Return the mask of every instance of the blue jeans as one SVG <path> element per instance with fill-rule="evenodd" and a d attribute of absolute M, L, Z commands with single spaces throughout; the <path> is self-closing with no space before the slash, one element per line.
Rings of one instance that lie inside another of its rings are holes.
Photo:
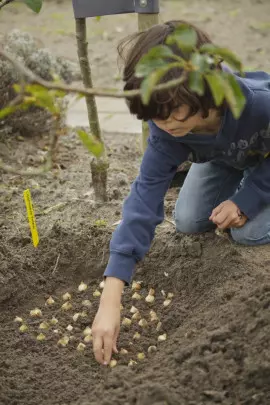
<path fill-rule="evenodd" d="M 232 168 L 221 166 L 211 162 L 200 164 L 192 164 L 183 186 L 179 194 L 176 204 L 174 213 L 177 231 L 188 234 L 200 233 L 208 231 L 216 227 L 209 219 L 213 209 L 222 202 L 228 199 L 238 191 L 244 181 L 242 172 Z M 270 205 L 264 208 L 254 219 L 247 221 L 245 225 L 241 228 L 233 228 L 230 230 L 233 240 L 244 245 L 261 245 L 270 243 Z"/>

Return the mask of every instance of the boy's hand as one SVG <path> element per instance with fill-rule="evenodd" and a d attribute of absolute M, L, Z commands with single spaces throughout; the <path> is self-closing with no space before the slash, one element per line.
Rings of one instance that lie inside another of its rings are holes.
<path fill-rule="evenodd" d="M 244 214 L 242 214 L 237 205 L 231 201 L 227 200 L 222 203 L 213 210 L 211 215 L 209 219 L 215 224 L 216 224 L 219 229 L 224 230 L 228 228 L 239 228 L 245 225 L 248 219 Z"/>
<path fill-rule="evenodd" d="M 124 283 L 119 279 L 108 277 L 105 283 L 105 286 L 102 295 L 99 308 L 93 323 L 92 329 L 93 339 L 93 349 L 96 360 L 101 364 L 108 365 L 111 359 L 112 352 L 118 353 L 116 344 L 120 328 L 120 313 L 121 297 Z"/>

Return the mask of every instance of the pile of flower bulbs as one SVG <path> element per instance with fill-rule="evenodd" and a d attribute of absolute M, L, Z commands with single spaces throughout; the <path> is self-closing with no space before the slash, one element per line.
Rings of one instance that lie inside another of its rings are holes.
<path fill-rule="evenodd" d="M 81 304 L 82 311 L 74 313 L 72 296 L 68 291 L 62 295 L 59 306 L 59 300 L 50 296 L 45 302 L 45 308 L 50 308 L 54 315 L 50 317 L 43 316 L 43 311 L 39 308 L 30 309 L 30 320 L 17 316 L 13 322 L 19 325 L 18 329 L 21 334 L 31 333 L 34 339 L 40 342 L 44 342 L 48 341 L 50 336 L 58 336 L 57 345 L 60 347 L 67 347 L 75 338 L 73 335 L 75 326 L 78 331 L 77 323 L 79 319 L 88 318 L 88 313 L 93 303 L 88 299 L 82 299 Z M 147 354 L 142 352 L 136 353 L 136 359 L 130 359 L 127 365 L 132 366 L 138 362 L 145 360 L 149 354 L 154 353 L 158 350 L 158 345 L 167 340 L 167 333 L 161 333 L 162 327 L 162 323 L 158 314 L 154 311 L 156 296 L 154 288 L 150 288 L 145 298 L 142 293 L 142 282 L 134 281 L 131 289 L 130 306 L 124 308 L 121 304 L 121 310 L 129 314 L 122 318 L 121 324 L 123 329 L 122 334 L 130 329 L 131 325 L 136 325 L 136 331 L 131 338 L 135 342 L 140 340 L 142 331 L 148 328 L 154 329 L 156 333 L 156 344 L 150 345 L 147 350 Z M 76 347 L 77 351 L 84 352 L 87 346 L 93 341 L 91 326 L 86 326 L 80 332 L 80 340 Z M 173 293 L 166 294 L 162 289 L 163 307 L 166 308 L 170 306 L 174 297 Z M 60 328 L 60 319 L 63 312 L 70 314 L 70 322 L 65 326 Z M 103 280 L 92 294 L 92 298 L 96 300 L 100 298 L 104 284 Z M 79 296 L 89 290 L 87 283 L 81 282 L 77 290 Z M 119 352 L 119 356 L 125 356 L 129 353 L 127 349 L 122 348 Z M 117 360 L 112 359 L 110 363 L 111 368 L 117 366 Z M 136 305 L 142 307 L 143 301 L 145 304 L 141 313 Z M 35 326 L 34 334 L 32 333 L 33 325 Z M 143 312 L 144 316 L 140 314 Z"/>

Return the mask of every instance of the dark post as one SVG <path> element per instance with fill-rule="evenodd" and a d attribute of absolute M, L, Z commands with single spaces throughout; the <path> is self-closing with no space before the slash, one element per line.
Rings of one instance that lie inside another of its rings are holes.
<path fill-rule="evenodd" d="M 73 5 L 75 18 L 84 18 L 100 16 L 107 15 L 119 14 L 128 13 L 134 13 L 134 0 L 73 0 Z"/>

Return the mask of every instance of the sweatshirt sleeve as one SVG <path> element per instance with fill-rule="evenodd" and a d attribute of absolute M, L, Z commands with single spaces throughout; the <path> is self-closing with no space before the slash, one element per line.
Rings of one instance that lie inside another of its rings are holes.
<path fill-rule="evenodd" d="M 260 128 L 258 132 L 259 138 L 260 151 L 264 156 L 261 162 L 249 175 L 246 179 L 244 185 L 236 195 L 230 198 L 248 218 L 252 219 L 268 204 L 270 204 L 270 158 L 269 154 L 270 150 L 270 91 L 261 91 L 255 98 L 252 108 L 252 118 L 257 121 L 257 124 Z"/>
<path fill-rule="evenodd" d="M 164 198 L 173 177 L 179 164 L 187 160 L 189 149 L 185 146 L 178 142 L 166 141 L 160 140 L 158 137 L 150 136 L 147 148 L 142 161 L 139 174 L 132 186 L 131 191 L 124 203 L 121 222 L 113 234 L 110 244 L 110 258 L 104 276 L 109 276 L 118 278 L 129 284 L 132 278 L 136 263 L 142 259 L 149 249 L 155 233 L 156 226 L 162 222 L 164 218 Z"/>

